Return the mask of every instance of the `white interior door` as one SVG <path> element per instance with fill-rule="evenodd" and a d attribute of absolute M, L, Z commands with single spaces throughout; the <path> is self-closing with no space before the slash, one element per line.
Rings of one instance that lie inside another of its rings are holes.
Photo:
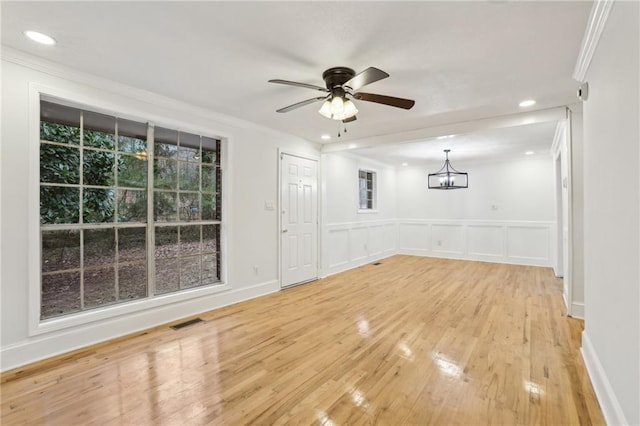
<path fill-rule="evenodd" d="M 317 161 L 285 154 L 281 154 L 281 271 L 282 275 L 281 282 L 282 287 L 288 286 L 316 279 L 318 274 L 318 252 L 317 245 L 318 237 L 318 220 Z"/>

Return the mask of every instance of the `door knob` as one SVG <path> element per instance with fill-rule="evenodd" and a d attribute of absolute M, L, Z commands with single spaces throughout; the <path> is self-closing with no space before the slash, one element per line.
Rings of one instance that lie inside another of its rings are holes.
<path fill-rule="evenodd" d="M 283 229 L 282 232 L 282 233 L 286 233 L 289 231 L 287 229 Z"/>

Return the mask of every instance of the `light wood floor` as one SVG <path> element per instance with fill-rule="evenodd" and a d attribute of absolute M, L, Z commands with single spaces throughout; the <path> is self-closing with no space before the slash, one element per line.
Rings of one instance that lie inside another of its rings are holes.
<path fill-rule="evenodd" d="M 521 424 L 572 425 L 605 424 L 578 350 L 582 322 L 566 318 L 561 295 L 561 281 L 554 278 L 551 269 L 403 256 L 394 256 L 378 266 L 369 265 L 319 281 L 201 315 L 205 322 L 175 332 L 164 326 L 136 336 L 89 348 L 59 359 L 7 374 L 2 385 L 2 424 L 196 425 L 203 424 L 422 424 L 450 425 Z"/>

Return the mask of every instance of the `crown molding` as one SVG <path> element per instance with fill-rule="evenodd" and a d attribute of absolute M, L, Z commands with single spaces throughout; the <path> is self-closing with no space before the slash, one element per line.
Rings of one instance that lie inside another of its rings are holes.
<path fill-rule="evenodd" d="M 71 68 L 59 63 L 35 56 L 5 45 L 1 45 L 0 52 L 0 59 L 27 68 L 66 80 L 139 101 L 173 110 L 178 109 L 194 116 L 218 123 L 225 126 L 230 126 L 243 129 L 250 129 L 260 131 L 278 137 L 298 138 L 316 145 L 320 144 L 287 133 L 239 118 L 219 113 L 205 107 L 196 106 L 190 103 L 131 86 Z"/>
<path fill-rule="evenodd" d="M 580 82 L 585 81 L 585 77 L 599 41 L 601 37 L 612 6 L 615 0 L 595 0 L 593 4 L 580 50 L 573 74 L 573 78 Z"/>

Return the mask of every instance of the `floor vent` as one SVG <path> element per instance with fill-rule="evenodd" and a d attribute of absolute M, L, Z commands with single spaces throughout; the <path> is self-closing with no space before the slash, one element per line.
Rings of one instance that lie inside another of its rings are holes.
<path fill-rule="evenodd" d="M 382 262 L 376 262 L 371 265 L 376 266 L 383 264 L 382 263 Z"/>
<path fill-rule="evenodd" d="M 187 327 L 204 321 L 200 318 L 196 318 L 171 326 L 170 328 L 174 330 L 178 330 Z"/>

